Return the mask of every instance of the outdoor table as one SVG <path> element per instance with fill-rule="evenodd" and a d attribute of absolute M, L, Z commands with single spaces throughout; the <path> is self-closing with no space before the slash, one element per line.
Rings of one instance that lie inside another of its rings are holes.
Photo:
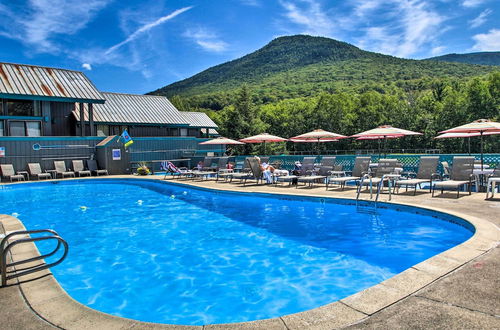
<path fill-rule="evenodd" d="M 486 199 L 488 199 L 489 193 L 491 190 L 491 198 L 494 198 L 496 187 L 497 182 L 500 187 L 500 177 L 490 177 L 487 182 L 486 193 Z"/>
<path fill-rule="evenodd" d="M 23 175 L 26 179 L 27 180 L 29 180 L 29 173 L 26 171 L 17 171 L 18 176 L 19 175 Z"/>
<path fill-rule="evenodd" d="M 482 188 L 486 188 L 486 184 L 487 182 L 486 177 L 494 172 L 494 169 L 485 169 L 481 170 L 480 168 L 475 168 L 474 170 L 473 168 L 473 173 L 476 177 L 479 184 L 478 191 L 483 191 L 484 193 L 484 189 Z"/>
<path fill-rule="evenodd" d="M 57 177 L 57 171 L 55 170 L 45 170 L 45 172 L 51 174 L 52 179 L 56 179 Z"/>

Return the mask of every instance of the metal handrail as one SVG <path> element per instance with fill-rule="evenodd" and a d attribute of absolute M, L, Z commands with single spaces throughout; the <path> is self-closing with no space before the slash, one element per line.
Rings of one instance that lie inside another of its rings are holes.
<path fill-rule="evenodd" d="M 55 231 L 48 229 L 42 230 L 20 231 L 11 233 L 4 237 L 0 243 L 0 261 L 1 283 L 2 287 L 6 286 L 8 280 L 50 268 L 59 264 L 66 258 L 69 248 L 67 242 L 59 236 Z M 55 240 L 58 242 L 56 247 L 52 252 L 35 257 L 30 258 L 11 263 L 7 266 L 7 253 L 15 246 L 19 244 L 42 241 L 46 241 L 47 240 Z M 47 264 L 43 264 L 26 268 L 21 271 L 16 271 L 16 273 L 11 275 L 7 275 L 7 267 L 10 267 L 46 258 L 52 256 L 60 249 L 61 245 L 64 245 L 64 253 L 57 261 Z M 24 238 L 16 240 L 13 242 L 6 245 L 7 240 L 14 236 L 28 234 L 32 234 L 34 233 L 49 233 L 53 235 L 49 236 L 45 236 L 32 238 Z"/>
<path fill-rule="evenodd" d="M 377 189 L 377 193 L 375 201 L 377 202 L 380 194 L 380 192 L 383 187 L 384 182 L 386 177 L 386 175 L 383 175 L 378 185 Z M 389 178 L 388 183 L 389 201 L 391 200 L 391 181 Z"/>
<path fill-rule="evenodd" d="M 367 179 L 371 180 L 371 176 L 368 174 L 364 174 L 361 179 L 358 187 L 357 192 L 356 200 L 359 200 L 360 192 L 361 194 L 361 188 L 362 190 L 364 180 Z M 370 192 L 371 194 L 371 189 Z M 370 197 L 371 199 L 371 196 Z"/>
<path fill-rule="evenodd" d="M 357 192 L 356 200 L 359 200 L 360 195 L 362 187 L 363 187 L 363 183 L 365 179 L 369 179 L 370 181 L 370 199 L 374 198 L 373 197 L 373 193 L 372 188 L 373 187 L 372 182 L 372 178 L 369 174 L 365 174 L 361 179 L 358 187 Z M 377 192 L 375 200 L 375 202 L 378 202 L 380 192 L 387 177 L 386 175 L 383 175 L 380 181 L 377 186 Z M 391 190 L 391 181 L 390 179 L 386 181 L 388 181 L 388 185 L 389 201 L 390 201 L 392 197 Z"/>

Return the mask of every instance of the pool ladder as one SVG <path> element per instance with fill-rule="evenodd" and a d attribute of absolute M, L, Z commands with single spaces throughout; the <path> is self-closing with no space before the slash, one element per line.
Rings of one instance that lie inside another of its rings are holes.
<path fill-rule="evenodd" d="M 62 262 L 66 257 L 68 253 L 68 243 L 54 231 L 49 229 L 43 229 L 39 230 L 34 230 L 18 231 L 7 234 L 0 242 L 0 261 L 1 287 L 7 286 L 7 281 L 21 276 L 33 273 L 56 266 Z M 51 240 L 57 241 L 57 245 L 52 252 L 38 256 L 12 262 L 8 263 L 7 256 L 11 249 L 16 245 Z M 36 265 L 29 266 L 25 268 L 7 271 L 7 268 L 16 266 L 47 258 L 57 253 L 61 247 L 64 247 L 63 255 L 56 261 L 48 264 L 44 262 Z M 37 237 L 31 237 L 26 235 L 42 233 L 48 235 Z M 15 236 L 23 236 L 19 238 L 15 238 Z"/>
<path fill-rule="evenodd" d="M 373 197 L 373 191 L 372 178 L 369 174 L 365 174 L 361 179 L 357 188 L 357 195 L 356 200 L 359 200 L 360 195 L 362 187 L 363 187 L 363 183 L 365 180 L 369 180 L 370 184 L 369 183 L 370 189 L 370 201 Z M 379 198 L 380 192 L 382 190 L 384 182 L 386 181 L 387 176 L 383 175 L 378 185 L 377 186 L 377 192 L 375 200 L 375 203 L 377 203 Z M 391 199 L 391 180 L 387 180 L 389 187 L 388 186 L 389 198 L 389 202 Z"/>

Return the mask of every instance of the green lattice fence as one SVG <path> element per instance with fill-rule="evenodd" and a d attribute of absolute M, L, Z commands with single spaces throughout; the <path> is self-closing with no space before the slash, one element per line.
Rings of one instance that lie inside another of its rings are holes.
<path fill-rule="evenodd" d="M 451 165 L 453 164 L 453 156 L 467 156 L 467 154 L 419 154 L 404 155 L 400 154 L 390 154 L 385 157 L 388 158 L 394 158 L 399 160 L 403 165 L 404 171 L 411 171 L 416 172 L 418 168 L 420 157 L 425 156 L 440 156 L 438 171 L 441 175 L 443 170 L 442 167 L 441 162 L 446 161 Z M 288 170 L 292 170 L 296 161 L 301 161 L 304 156 L 289 155 L 283 156 L 270 156 L 270 162 L 281 162 L 282 166 L 281 167 Z M 342 165 L 344 170 L 351 171 L 354 165 L 356 155 L 336 155 L 336 164 Z M 494 154 L 484 154 L 484 164 L 489 165 L 491 169 L 500 165 L 500 156 L 499 152 Z M 379 158 L 377 154 L 371 157 L 373 162 L 377 162 Z M 480 154 L 472 154 L 476 160 L 480 160 Z M 316 157 L 316 162 L 319 163 L 322 157 L 326 157 L 326 155 Z M 237 156 L 236 160 L 242 160 L 247 156 Z"/>

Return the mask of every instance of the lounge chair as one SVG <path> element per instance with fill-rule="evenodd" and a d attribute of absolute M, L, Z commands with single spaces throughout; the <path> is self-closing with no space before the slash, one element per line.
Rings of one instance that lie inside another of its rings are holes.
<path fill-rule="evenodd" d="M 364 186 L 370 187 L 371 192 L 373 185 L 377 185 L 377 193 L 382 192 L 385 182 L 389 182 L 390 185 L 390 179 L 389 175 L 395 174 L 395 169 L 398 164 L 398 159 L 381 159 L 378 161 L 378 165 L 374 173 L 368 174 L 360 181 L 360 186 L 357 188 L 360 189 Z"/>
<path fill-rule="evenodd" d="M 66 168 L 65 161 L 54 161 L 54 166 L 56 174 L 56 179 L 58 175 L 61 175 L 62 178 L 69 177 L 75 177 L 75 172 L 71 171 L 68 171 Z"/>
<path fill-rule="evenodd" d="M 320 164 L 320 166 L 327 166 L 332 167 L 332 170 L 335 166 L 336 161 L 336 157 L 334 156 L 325 156 L 327 157 L 322 157 Z"/>
<path fill-rule="evenodd" d="M 243 160 L 237 160 L 233 169 L 234 172 L 242 172 L 245 168 L 245 166 L 246 162 L 244 158 Z"/>
<path fill-rule="evenodd" d="M 36 180 L 45 179 L 52 179 L 52 177 L 50 173 L 47 173 L 43 172 L 39 163 L 28 163 L 28 171 L 31 177 L 34 177 L 38 179 Z"/>
<path fill-rule="evenodd" d="M 84 169 L 84 165 L 82 160 L 73 160 L 72 162 L 73 170 L 79 177 L 86 176 L 91 176 L 91 172 L 90 170 L 86 170 Z"/>
<path fill-rule="evenodd" d="M 218 178 L 218 171 L 222 169 L 226 169 L 229 158 L 230 157 L 220 157 L 216 162 L 216 158 L 211 157 L 212 159 L 212 164 L 208 167 L 202 169 L 204 170 L 193 170 L 191 173 L 194 180 L 195 177 L 206 178 L 212 177 L 215 176 L 217 180 Z"/>
<path fill-rule="evenodd" d="M 476 179 L 473 173 L 474 167 L 474 157 L 465 156 L 457 156 L 453 158 L 453 164 L 451 170 L 450 176 L 450 180 L 446 180 L 433 183 L 432 194 L 434 198 L 434 193 L 436 188 L 441 188 L 441 195 L 445 188 L 451 189 L 456 188 L 457 190 L 457 199 L 460 195 L 460 187 L 464 185 L 468 185 L 468 191 L 470 196 L 471 192 L 472 182 L 474 181 L 476 188 L 478 187 Z"/>
<path fill-rule="evenodd" d="M 276 184 L 280 182 L 288 182 L 290 186 L 293 182 L 297 182 L 299 176 L 310 174 L 314 171 L 314 165 L 316 157 L 304 157 L 301 163 L 301 168 L 299 172 L 299 175 L 291 174 L 284 176 L 275 176 L 274 179 L 274 183 Z"/>
<path fill-rule="evenodd" d="M 166 172 L 163 179 L 164 180 L 166 179 L 168 175 L 171 175 L 173 178 L 178 177 L 189 177 L 192 173 L 193 172 L 186 167 L 178 167 L 174 165 L 171 161 L 162 161 L 160 164 L 160 170 L 162 170 Z"/>
<path fill-rule="evenodd" d="M 314 182 L 325 181 L 328 176 L 330 175 L 334 168 L 334 166 L 320 166 L 319 170 L 313 173 L 312 175 L 300 176 L 297 178 L 297 182 L 304 182 L 305 184 L 309 184 L 309 187 L 312 188 Z M 298 189 L 298 183 L 297 185 L 296 189 L 297 187 Z"/>
<path fill-rule="evenodd" d="M 214 172 L 216 165 L 216 158 L 214 157 L 208 156 L 204 158 L 202 168 L 201 166 L 201 170 L 196 167 L 192 170 L 208 171 L 212 171 Z"/>
<path fill-rule="evenodd" d="M 436 173 L 439 159 L 439 157 L 433 156 L 428 157 L 421 157 L 420 160 L 418 170 L 415 177 L 396 181 L 395 184 L 397 188 L 397 192 L 399 193 L 399 189 L 401 186 L 405 186 L 407 191 L 409 186 L 414 186 L 414 195 L 416 195 L 417 185 L 420 189 L 422 183 L 430 183 L 429 192 L 432 192 L 432 186 L 433 182 L 436 178 L 440 178 L 439 174 Z"/>
<path fill-rule="evenodd" d="M 261 166 L 261 165 L 258 159 L 254 157 L 250 157 L 246 159 L 246 161 L 251 171 L 246 176 L 242 178 L 239 178 L 244 180 L 244 186 L 246 183 L 248 179 L 256 180 L 257 185 L 259 183 L 259 179 L 262 183 L 263 179 L 263 172 Z"/>
<path fill-rule="evenodd" d="M 249 174 L 251 171 L 250 164 L 247 160 L 255 157 L 246 157 L 242 164 L 241 161 L 237 161 L 237 164 L 232 172 L 230 171 L 223 173 L 219 173 L 218 176 L 220 178 L 224 178 L 225 180 L 229 179 L 231 183 L 233 179 L 238 179 L 242 180 L 249 176 Z"/>
<path fill-rule="evenodd" d="M 302 162 L 302 166 L 300 172 L 299 170 L 300 176 L 306 175 L 309 175 L 313 173 L 314 171 L 314 166 L 316 158 L 317 157 L 304 157 Z"/>
<path fill-rule="evenodd" d="M 13 182 L 13 180 L 22 181 L 20 180 L 25 181 L 25 179 L 24 175 L 15 173 L 14 168 L 12 164 L 0 164 L 0 168 L 2 173 L 2 177 L 4 177 L 10 179 L 10 182 Z"/>
<path fill-rule="evenodd" d="M 327 178 L 326 183 L 326 189 L 328 190 L 330 183 L 335 183 L 340 184 L 342 190 L 344 190 L 345 186 L 347 182 L 355 181 L 359 181 L 364 175 L 368 174 L 371 157 L 356 157 L 354 167 L 351 176 L 332 176 Z"/>
<path fill-rule="evenodd" d="M 98 166 L 97 161 L 93 159 L 89 159 L 91 160 L 87 160 L 87 167 L 90 172 L 91 170 L 91 173 L 97 175 L 95 176 L 105 175 L 109 175 L 107 169 L 99 169 Z"/>

